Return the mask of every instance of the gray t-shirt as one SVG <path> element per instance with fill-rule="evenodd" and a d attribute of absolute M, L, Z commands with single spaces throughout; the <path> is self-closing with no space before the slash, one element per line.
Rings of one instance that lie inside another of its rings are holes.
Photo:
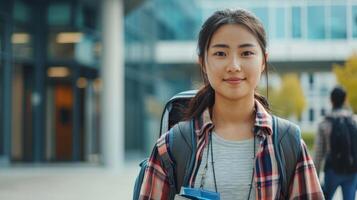
<path fill-rule="evenodd" d="M 240 141 L 232 141 L 226 140 L 216 134 L 217 133 L 212 132 L 213 157 L 217 188 L 222 200 L 231 200 L 235 199 L 240 200 L 246 200 L 249 192 L 254 163 L 253 154 L 254 149 L 253 146 L 254 138 Z M 215 191 L 212 166 L 211 161 L 211 150 L 210 148 L 208 159 L 208 166 L 203 189 L 211 191 Z M 201 163 L 197 175 L 194 187 L 196 188 L 200 188 L 202 177 L 206 163 L 207 157 L 207 149 L 209 145 L 207 145 L 204 150 Z M 255 194 L 254 179 L 253 181 L 253 185 L 249 199 L 255 199 Z M 255 151 L 257 152 L 259 142 L 257 138 Z"/>

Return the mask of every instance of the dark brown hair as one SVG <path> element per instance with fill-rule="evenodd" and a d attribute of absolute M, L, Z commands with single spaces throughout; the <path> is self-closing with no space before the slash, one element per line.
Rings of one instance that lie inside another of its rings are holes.
<path fill-rule="evenodd" d="M 333 109 L 338 109 L 343 107 L 346 97 L 346 92 L 344 88 L 340 86 L 336 86 L 331 92 L 330 95 L 330 99 L 332 103 Z"/>
<path fill-rule="evenodd" d="M 199 34 L 197 50 L 201 65 L 200 64 L 200 69 L 203 80 L 204 86 L 200 89 L 196 95 L 191 101 L 188 109 L 186 112 L 186 118 L 189 119 L 198 117 L 207 107 L 211 109 L 214 104 L 215 100 L 215 93 L 208 80 L 208 78 L 204 71 L 203 66 L 205 58 L 205 53 L 208 49 L 213 35 L 221 26 L 228 24 L 237 24 L 243 26 L 254 35 L 258 42 L 260 46 L 263 53 L 265 66 L 265 71 L 267 84 L 266 86 L 268 92 L 268 86 L 267 59 L 265 54 L 267 45 L 266 38 L 266 34 L 262 24 L 256 16 L 251 13 L 247 11 L 242 9 L 232 10 L 227 9 L 227 10 L 216 11 L 213 15 L 208 18 L 202 26 Z M 265 97 L 255 92 L 254 97 L 269 111 L 270 111 L 268 102 Z"/>

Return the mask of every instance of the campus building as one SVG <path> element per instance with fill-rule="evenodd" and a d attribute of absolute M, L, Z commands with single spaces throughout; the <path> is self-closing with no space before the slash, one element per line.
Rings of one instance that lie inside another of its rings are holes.
<path fill-rule="evenodd" d="M 307 101 L 307 106 L 301 119 L 296 121 L 305 131 L 315 131 L 317 123 L 330 108 L 328 97 L 330 91 L 336 83 L 336 77 L 330 72 L 334 63 L 342 64 L 357 49 L 357 0 L 320 1 L 316 0 L 304 1 L 275 0 L 270 1 L 202 0 L 154 0 L 118 1 L 124 7 L 123 13 L 117 17 L 123 20 L 122 33 L 124 42 L 121 46 L 123 53 L 111 54 L 123 58 L 124 75 L 118 78 L 124 80 L 125 94 L 118 97 L 125 102 L 122 110 L 123 118 L 116 119 L 124 121 L 123 130 L 116 133 L 125 140 L 117 144 L 127 157 L 147 155 L 158 136 L 160 118 L 164 103 L 175 93 L 197 87 L 200 83 L 200 76 L 197 65 L 196 42 L 199 29 L 204 20 L 216 10 L 224 8 L 244 8 L 252 11 L 261 19 L 268 33 L 268 47 L 270 64 L 278 75 L 291 72 L 297 72 Z M 24 1 L 18 0 L 2 0 L 0 4 L 0 154 L 1 160 L 13 162 L 41 162 L 76 161 L 99 162 L 103 153 L 103 130 L 100 124 L 108 122 L 102 118 L 106 116 L 101 102 L 103 89 L 103 73 L 107 68 L 102 66 L 104 46 L 103 40 L 112 40 L 103 27 L 108 27 L 100 21 L 107 13 L 100 10 L 106 0 L 101 1 L 87 0 L 61 0 L 57 1 L 41 0 Z M 273 75 L 271 83 L 279 83 L 279 76 Z M 115 97 L 116 87 L 108 87 L 111 91 Z"/>
<path fill-rule="evenodd" d="M 103 36 L 100 19 L 106 17 L 108 13 L 102 13 L 100 7 L 105 6 L 110 1 L 74 0 L 55 1 L 39 0 L 1 0 L 0 5 L 0 125 L 0 164 L 7 164 L 13 162 L 19 162 L 88 161 L 99 162 L 100 143 L 103 138 L 100 134 L 100 117 L 101 111 L 100 98 L 102 83 L 100 76 L 101 57 Z M 114 5 L 123 6 L 124 2 L 117 0 Z M 134 3 L 128 6 L 128 12 L 135 7 Z"/>

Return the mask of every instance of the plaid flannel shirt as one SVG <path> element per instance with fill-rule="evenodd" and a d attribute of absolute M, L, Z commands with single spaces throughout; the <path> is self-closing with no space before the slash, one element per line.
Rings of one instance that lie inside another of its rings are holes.
<path fill-rule="evenodd" d="M 256 155 L 254 181 L 255 179 L 256 199 L 265 200 L 282 199 L 280 192 L 280 185 L 278 168 L 274 150 L 272 135 L 272 117 L 257 100 L 255 103 L 256 110 L 255 127 L 259 128 L 257 133 L 257 137 L 261 137 L 261 143 Z M 168 140 L 168 133 L 165 133 L 158 141 L 149 160 L 149 164 L 146 170 L 140 193 L 139 199 L 144 200 L 168 200 L 170 188 L 167 175 L 161 161 L 160 155 L 167 153 L 169 145 Z M 312 159 L 308 153 L 305 143 L 301 139 L 301 153 L 298 159 L 292 182 L 289 187 L 289 199 L 324 199 L 323 195 Z M 195 120 L 195 130 L 197 137 L 197 150 L 194 167 L 188 184 L 193 188 L 204 148 L 208 143 L 208 134 L 214 127 L 207 109 L 201 116 L 201 120 Z"/>

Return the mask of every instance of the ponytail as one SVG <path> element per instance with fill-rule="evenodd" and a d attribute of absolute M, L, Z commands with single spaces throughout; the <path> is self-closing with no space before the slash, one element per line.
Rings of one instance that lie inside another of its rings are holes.
<path fill-rule="evenodd" d="M 198 118 L 203 112 L 206 108 L 210 108 L 213 107 L 215 100 L 214 90 L 213 89 L 210 84 L 206 84 L 205 86 L 198 91 L 194 98 L 190 101 L 189 106 L 185 114 L 185 117 L 183 117 L 187 120 L 194 118 Z"/>
<path fill-rule="evenodd" d="M 255 101 L 256 100 L 264 107 L 266 111 L 270 113 L 271 111 L 270 109 L 268 100 L 262 95 L 256 92 L 254 94 Z"/>

